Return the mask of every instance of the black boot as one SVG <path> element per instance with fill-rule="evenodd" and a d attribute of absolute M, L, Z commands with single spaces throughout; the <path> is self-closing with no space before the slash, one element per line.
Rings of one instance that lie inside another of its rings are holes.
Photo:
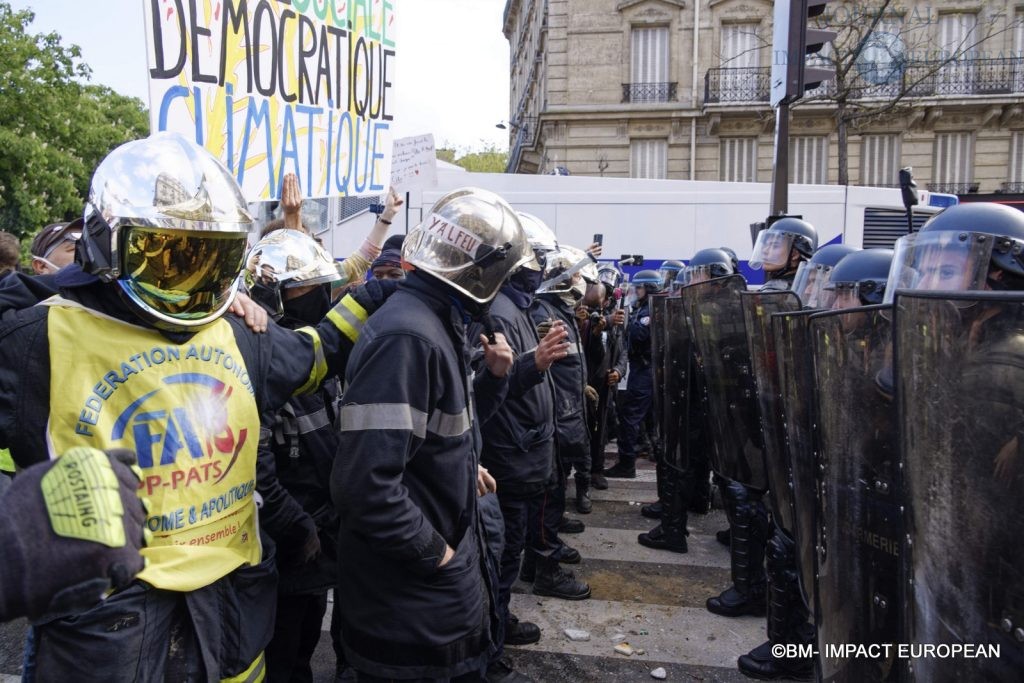
<path fill-rule="evenodd" d="M 793 678 L 799 680 L 810 680 L 814 674 L 813 658 L 781 658 L 772 656 L 771 647 L 777 645 L 805 645 L 814 642 L 814 629 L 808 622 L 808 614 L 799 589 L 796 550 L 795 543 L 784 530 L 773 526 L 771 537 L 767 543 L 766 560 L 768 587 L 767 615 L 768 619 L 767 629 L 769 641 L 738 659 L 738 668 L 744 675 L 764 680 L 779 678 Z"/>
<path fill-rule="evenodd" d="M 722 489 L 730 519 L 731 542 L 730 549 L 733 585 L 721 594 L 707 600 L 707 609 L 713 613 L 730 617 L 748 614 L 759 616 L 766 614 L 766 584 L 764 568 L 764 554 L 768 531 L 767 511 L 762 502 L 760 493 L 734 481 L 728 481 Z"/>
<path fill-rule="evenodd" d="M 639 534 L 638 539 L 639 544 L 653 549 L 664 550 L 680 553 L 684 553 L 688 552 L 687 543 L 685 537 L 671 541 L 665 533 L 663 525 L 659 525 L 648 532 Z"/>
<path fill-rule="evenodd" d="M 514 615 L 510 613 L 505 629 L 505 645 L 517 646 L 533 644 L 540 640 L 541 632 L 540 628 L 536 624 L 529 622 L 522 622 Z"/>
<path fill-rule="evenodd" d="M 555 597 L 567 600 L 582 600 L 591 597 L 591 589 L 587 583 L 577 580 L 573 572 L 563 569 L 555 559 L 550 558 L 538 558 L 538 570 L 533 589 L 535 595 Z"/>
<path fill-rule="evenodd" d="M 550 555 L 556 561 L 565 564 L 579 564 L 582 559 L 581 554 L 576 550 L 563 542 L 561 546 Z"/>
<path fill-rule="evenodd" d="M 598 490 L 608 490 L 608 481 L 602 473 L 590 474 L 590 483 L 592 488 Z"/>
<path fill-rule="evenodd" d="M 559 533 L 576 534 L 581 533 L 585 530 L 585 526 L 583 522 L 579 520 L 573 519 L 563 516 L 560 522 L 558 529 Z"/>
<path fill-rule="evenodd" d="M 716 533 L 716 540 L 721 544 L 728 548 L 731 544 L 731 533 L 729 528 L 721 530 Z"/>
<path fill-rule="evenodd" d="M 584 475 L 577 475 L 575 478 L 576 492 L 575 509 L 581 514 L 590 514 L 592 511 L 592 502 L 589 496 L 590 477 L 589 473 Z"/>
<path fill-rule="evenodd" d="M 620 456 L 619 462 L 604 471 L 604 476 L 608 478 L 619 478 L 636 479 L 635 458 Z"/>
<path fill-rule="evenodd" d="M 653 503 L 645 504 L 641 507 L 641 516 L 651 519 L 660 519 L 662 515 L 663 506 L 660 500 Z"/>

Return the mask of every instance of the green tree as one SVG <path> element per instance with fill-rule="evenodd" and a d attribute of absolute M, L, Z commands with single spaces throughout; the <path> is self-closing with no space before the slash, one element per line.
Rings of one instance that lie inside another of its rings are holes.
<path fill-rule="evenodd" d="M 47 223 L 80 216 L 93 169 L 110 150 L 122 143 L 148 134 L 148 116 L 141 100 L 120 95 L 105 87 L 86 83 L 91 73 L 76 45 L 64 45 L 58 33 L 34 34 L 29 31 L 34 15 L 30 10 L 14 11 L 8 3 L 0 2 L 0 109 L 0 186 L 0 228 L 24 238 L 30 236 Z"/>
<path fill-rule="evenodd" d="M 453 163 L 471 172 L 500 173 L 505 172 L 508 160 L 508 151 L 501 151 L 491 144 L 479 151 L 469 151 L 457 159 Z"/>

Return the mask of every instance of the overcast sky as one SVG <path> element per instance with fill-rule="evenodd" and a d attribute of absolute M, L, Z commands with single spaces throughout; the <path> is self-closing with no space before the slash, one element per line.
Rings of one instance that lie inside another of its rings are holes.
<path fill-rule="evenodd" d="M 439 147 L 447 142 L 457 147 L 479 149 L 489 142 L 503 149 L 507 147 L 507 132 L 494 127 L 508 116 L 509 46 L 501 31 L 501 16 L 506 0 L 395 0 L 399 25 L 399 72 L 395 95 L 399 106 L 394 127 L 395 138 L 432 132 Z M 15 9 L 32 8 L 37 16 L 30 29 L 33 33 L 57 31 L 66 42 L 81 46 L 84 61 L 94 70 L 92 80 L 127 95 L 138 97 L 148 104 L 146 43 L 144 34 L 143 3 L 149 0 L 9 0 Z"/>

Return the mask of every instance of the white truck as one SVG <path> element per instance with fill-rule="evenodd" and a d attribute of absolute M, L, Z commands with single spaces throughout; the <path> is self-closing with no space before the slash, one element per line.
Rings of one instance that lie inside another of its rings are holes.
<path fill-rule="evenodd" d="M 732 248 L 741 260 L 744 273 L 752 284 L 761 281 L 762 273 L 745 267 L 752 249 L 751 224 L 765 220 L 769 210 L 770 184 L 535 175 L 468 173 L 446 164 L 438 170 L 438 186 L 409 192 L 408 209 L 398 212 L 391 232 L 406 233 L 406 214 L 409 228 L 415 227 L 437 198 L 457 187 L 476 186 L 496 192 L 518 210 L 532 213 L 546 222 L 563 242 L 586 248 L 595 234 L 603 234 L 604 259 L 616 259 L 625 254 L 644 256 L 644 268 L 656 268 L 666 259 L 688 260 L 699 249 L 723 246 Z M 790 185 L 789 214 L 801 216 L 817 228 L 821 245 L 836 241 L 859 247 L 890 246 L 908 230 L 900 189 L 817 185 Z M 321 235 L 328 249 L 340 259 L 357 248 L 375 219 L 366 211 L 340 220 L 333 201 L 326 216 L 329 226 Z M 955 196 L 920 191 L 921 203 L 915 210 L 915 224 L 919 226 L 926 218 L 958 200 Z"/>

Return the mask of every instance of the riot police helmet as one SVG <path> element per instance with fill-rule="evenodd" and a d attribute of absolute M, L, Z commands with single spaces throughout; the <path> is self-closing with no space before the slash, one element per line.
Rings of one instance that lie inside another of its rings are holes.
<path fill-rule="evenodd" d="M 643 289 L 648 294 L 656 294 L 661 292 L 662 284 L 662 279 L 661 275 L 658 271 L 650 269 L 645 269 L 637 272 L 631 280 L 631 284 L 635 290 Z"/>
<path fill-rule="evenodd" d="M 810 259 L 817 247 L 818 239 L 816 230 L 810 223 L 795 217 L 784 217 L 777 220 L 768 228 L 759 233 L 749 263 L 752 268 L 763 269 L 770 272 L 785 269 L 790 265 L 793 249 L 804 259 Z"/>
<path fill-rule="evenodd" d="M 901 238 L 897 243 L 886 292 L 886 302 L 891 302 L 897 289 L 966 291 L 987 289 L 1024 289 L 1024 213 L 1001 204 L 978 202 L 954 205 L 934 216 L 916 233 Z"/>
<path fill-rule="evenodd" d="M 406 262 L 441 281 L 472 301 L 481 304 L 490 303 L 507 277 L 521 267 L 537 271 L 541 269 L 516 213 L 507 202 L 492 192 L 478 188 L 461 188 L 447 193 L 434 204 L 423 221 L 409 233 L 403 244 L 402 255 Z"/>
<path fill-rule="evenodd" d="M 830 308 L 835 292 L 824 290 L 831 272 L 835 265 L 846 256 L 858 250 L 854 247 L 842 244 L 828 244 L 817 249 L 810 260 L 801 263 L 795 276 L 792 291 L 796 293 L 805 308 Z"/>
<path fill-rule="evenodd" d="M 139 318 L 161 329 L 172 331 L 194 330 L 218 319 L 231 306 L 254 222 L 236 179 L 217 158 L 190 140 L 173 133 L 164 132 L 118 146 L 100 162 L 93 175 L 83 215 L 84 226 L 78 247 L 82 269 L 105 282 L 116 282 L 128 305 Z"/>
<path fill-rule="evenodd" d="M 888 276 L 894 253 L 893 249 L 875 248 L 850 253 L 841 259 L 831 271 L 825 290 L 832 293 L 832 301 L 827 304 L 829 308 L 836 309 L 879 304 L 883 302 Z"/>
<path fill-rule="evenodd" d="M 667 291 L 675 280 L 678 274 L 685 266 L 682 261 L 669 259 L 663 262 L 658 271 L 662 277 L 662 290 Z"/>
<path fill-rule="evenodd" d="M 715 278 L 731 275 L 736 272 L 732 262 L 732 256 L 723 248 L 709 248 L 697 251 L 676 279 L 676 285 L 683 286 L 699 283 Z"/>

